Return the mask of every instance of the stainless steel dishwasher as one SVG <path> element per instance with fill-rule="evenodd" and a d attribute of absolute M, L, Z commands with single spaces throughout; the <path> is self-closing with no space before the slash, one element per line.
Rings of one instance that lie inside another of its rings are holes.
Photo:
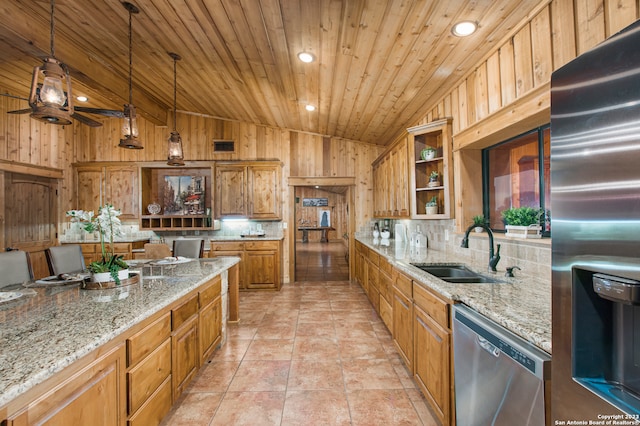
<path fill-rule="evenodd" d="M 458 304 L 453 307 L 453 340 L 456 407 L 456 418 L 458 426 L 481 425 L 545 425 L 544 383 L 550 376 L 550 356 L 544 352 L 508 330 L 464 305 Z"/>

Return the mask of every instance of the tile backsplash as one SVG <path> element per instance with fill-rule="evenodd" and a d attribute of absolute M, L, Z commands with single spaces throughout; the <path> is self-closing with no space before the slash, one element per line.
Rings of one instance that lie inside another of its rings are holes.
<path fill-rule="evenodd" d="M 455 220 L 390 220 L 391 239 L 396 237 L 393 235 L 395 223 L 399 223 L 404 225 L 407 235 L 414 231 L 418 225 L 422 233 L 427 236 L 428 247 L 441 251 L 455 253 L 456 257 L 466 258 L 470 262 L 478 264 L 488 264 L 489 256 L 488 233 L 470 233 L 468 249 L 460 247 L 463 235 L 455 232 Z M 494 233 L 494 246 L 501 244 L 500 254 L 501 259 L 498 265 L 498 271 L 505 271 L 506 267 L 517 266 L 522 270 L 515 272 L 538 277 L 551 281 L 551 240 L 547 238 L 537 240 L 533 239 L 523 240 L 505 237 L 503 233 Z M 369 233 L 373 226 L 373 221 L 368 229 L 361 229 L 361 232 Z"/>

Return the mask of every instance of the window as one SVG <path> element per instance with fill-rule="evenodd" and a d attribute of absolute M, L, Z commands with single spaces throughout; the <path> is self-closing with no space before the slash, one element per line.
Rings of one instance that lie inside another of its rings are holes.
<path fill-rule="evenodd" d="M 550 212 L 550 134 L 549 124 L 483 150 L 483 212 L 493 230 L 506 230 L 501 217 L 502 211 L 512 207 L 526 207 L 541 208 L 546 212 Z M 547 214 L 545 222 L 545 235 L 549 236 L 550 226 Z"/>

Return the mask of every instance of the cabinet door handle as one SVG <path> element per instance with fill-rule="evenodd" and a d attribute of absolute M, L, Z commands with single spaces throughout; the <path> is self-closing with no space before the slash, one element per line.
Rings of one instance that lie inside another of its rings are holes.
<path fill-rule="evenodd" d="M 432 329 L 419 317 L 417 317 L 417 321 L 435 338 L 438 343 L 442 342 L 442 338 L 438 335 L 434 333 Z"/>

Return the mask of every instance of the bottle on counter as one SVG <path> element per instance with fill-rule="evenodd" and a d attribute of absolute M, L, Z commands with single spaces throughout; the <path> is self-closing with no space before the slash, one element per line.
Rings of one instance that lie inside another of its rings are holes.
<path fill-rule="evenodd" d="M 426 235 L 422 234 L 419 224 L 416 228 L 415 243 L 415 247 L 418 248 L 425 249 L 427 246 L 427 240 Z"/>
<path fill-rule="evenodd" d="M 380 236 L 380 232 L 378 223 L 376 221 L 374 224 L 373 234 L 373 238 L 376 239 Z"/>

